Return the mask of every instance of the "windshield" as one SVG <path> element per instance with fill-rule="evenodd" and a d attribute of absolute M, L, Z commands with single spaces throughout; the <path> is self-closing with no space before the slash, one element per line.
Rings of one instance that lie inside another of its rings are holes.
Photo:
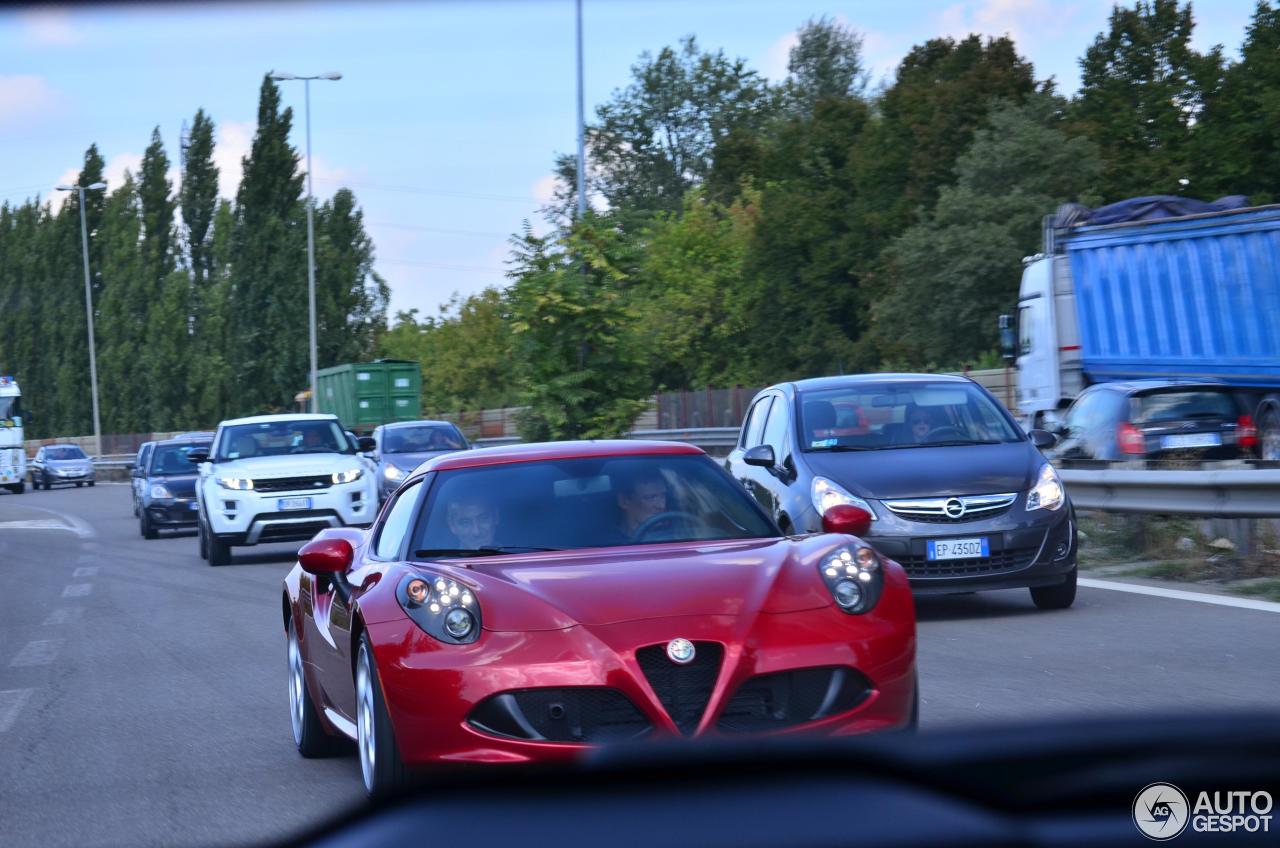
<path fill-rule="evenodd" d="M 47 448 L 44 453 L 47 460 L 68 460 L 87 459 L 86 454 L 78 446 L 56 446 Z"/>
<path fill-rule="evenodd" d="M 464 450 L 467 446 L 465 440 L 453 425 L 420 425 L 420 426 L 388 428 L 385 432 L 383 452 L 388 454 Z"/>
<path fill-rule="evenodd" d="M 259 457 L 319 453 L 355 453 L 345 433 L 336 422 L 323 420 L 289 420 L 236 425 L 224 428 L 219 439 L 216 460 L 221 461 Z"/>
<path fill-rule="evenodd" d="M 15 426 L 20 419 L 22 414 L 21 409 L 21 397 L 0 397 L 0 426 Z"/>
<path fill-rule="evenodd" d="M 806 450 L 885 449 L 924 446 L 1016 442 L 1023 438 L 1013 422 L 985 393 L 968 383 L 946 382 L 903 382 L 861 383 L 846 389 L 806 392 L 801 395 L 801 444 Z"/>
<path fill-rule="evenodd" d="M 157 476 L 196 474 L 196 466 L 187 459 L 187 454 L 198 447 L 207 448 L 209 443 L 177 445 L 163 445 L 156 448 L 151 459 L 150 468 L 150 473 Z"/>
<path fill-rule="evenodd" d="M 517 463 L 493 467 L 440 472 L 416 531 L 414 548 L 429 558 L 435 552 L 464 554 L 492 550 L 577 549 L 691 540 L 722 540 L 773 537 L 779 533 L 732 480 L 706 456 L 652 456 Z"/>

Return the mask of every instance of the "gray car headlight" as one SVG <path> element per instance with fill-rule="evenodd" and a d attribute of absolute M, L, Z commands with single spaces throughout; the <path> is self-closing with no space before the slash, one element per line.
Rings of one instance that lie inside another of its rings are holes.
<path fill-rule="evenodd" d="M 152 499 L 171 499 L 175 496 L 162 484 L 152 484 L 150 491 L 150 495 Z"/>
<path fill-rule="evenodd" d="M 384 468 L 383 473 L 386 479 L 390 481 L 396 481 L 404 479 L 407 476 L 405 472 L 396 466 L 388 463 Z"/>
<path fill-rule="evenodd" d="M 470 589 L 454 580 L 421 572 L 404 576 L 397 588 L 397 597 L 406 614 L 428 634 L 443 642 L 453 644 L 467 644 L 476 641 L 480 635 L 482 618 L 479 602 Z"/>
<path fill-rule="evenodd" d="M 1028 494 L 1026 505 L 1027 512 L 1039 509 L 1056 510 L 1060 508 L 1065 501 L 1065 491 L 1056 470 L 1047 462 L 1040 470 L 1037 481 Z"/>
<path fill-rule="evenodd" d="M 851 505 L 866 510 L 872 517 L 873 522 L 877 518 L 876 513 L 867 501 L 850 493 L 834 481 L 821 476 L 814 476 L 811 486 L 811 500 L 815 509 L 821 517 L 830 508 L 837 505 Z"/>
<path fill-rule="evenodd" d="M 879 557 L 872 548 L 864 546 L 853 549 L 847 546 L 842 546 L 821 557 L 819 566 L 821 575 L 837 606 L 844 612 L 850 614 L 863 614 L 874 608 L 883 592 L 883 571 Z"/>

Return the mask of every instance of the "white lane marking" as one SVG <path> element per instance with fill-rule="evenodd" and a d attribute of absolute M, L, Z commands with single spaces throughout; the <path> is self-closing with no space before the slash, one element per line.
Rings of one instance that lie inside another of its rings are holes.
<path fill-rule="evenodd" d="M 1252 599 L 1173 589 L 1089 578 L 1078 578 L 1078 585 L 1082 587 L 1116 591 L 1230 607 L 1276 613 L 1280 613 L 1280 603 Z"/>
<path fill-rule="evenodd" d="M 14 658 L 10 663 L 10 667 L 24 667 L 50 664 L 56 657 L 62 640 L 36 640 L 28 643 Z"/>
<path fill-rule="evenodd" d="M 73 572 L 72 577 L 92 577 L 97 575 L 99 570 L 99 566 L 86 566 L 77 568 Z"/>
<path fill-rule="evenodd" d="M 5 732 L 12 726 L 18 715 L 33 691 L 29 689 L 0 691 L 0 732 Z"/>
<path fill-rule="evenodd" d="M 88 596 L 91 592 L 93 587 L 92 584 L 83 583 L 71 584 L 66 587 L 62 593 L 62 597 L 67 598 Z"/>
<path fill-rule="evenodd" d="M 79 619 L 84 611 L 84 607 L 70 607 L 66 608 L 59 608 L 52 611 L 43 622 L 43 626 L 53 626 L 66 624 Z"/>
<path fill-rule="evenodd" d="M 72 532 L 83 539 L 88 539 L 96 536 L 96 532 L 88 522 L 76 516 L 47 508 L 34 506 L 23 503 L 25 508 L 44 513 L 54 516 L 60 523 L 43 520 L 13 521 L 0 523 L 0 527 L 9 527 L 13 529 L 56 529 Z M 17 525 L 40 525 L 22 527 Z"/>
<path fill-rule="evenodd" d="M 69 526 L 61 521 L 52 519 L 32 519 L 30 520 L 16 520 L 0 522 L 0 530 L 53 530 L 67 532 L 75 532 L 74 528 Z"/>

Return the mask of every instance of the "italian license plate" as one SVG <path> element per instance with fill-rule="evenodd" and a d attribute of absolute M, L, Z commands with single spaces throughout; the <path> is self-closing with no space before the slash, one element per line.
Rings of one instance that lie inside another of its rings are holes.
<path fill-rule="evenodd" d="M 293 498 L 280 498 L 277 502 L 279 511 L 304 510 L 309 510 L 312 506 L 312 499 L 309 497 L 295 497 Z"/>
<path fill-rule="evenodd" d="M 961 559 L 984 558 L 989 556 L 989 546 L 987 537 L 976 538 L 937 540 L 928 540 L 927 545 L 927 559 L 931 561 Z"/>
<path fill-rule="evenodd" d="M 1216 447 L 1222 444 L 1220 435 L 1216 433 L 1202 433 L 1200 434 L 1187 434 L 1164 436 L 1161 440 L 1161 446 L 1165 449 L 1207 447 Z"/>

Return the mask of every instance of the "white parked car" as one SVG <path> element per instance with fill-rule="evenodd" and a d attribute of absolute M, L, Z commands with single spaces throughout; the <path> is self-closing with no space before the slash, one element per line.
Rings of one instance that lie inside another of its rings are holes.
<path fill-rule="evenodd" d="M 370 525 L 376 516 L 378 503 L 376 482 L 334 415 L 290 414 L 252 417 L 220 422 L 209 452 L 193 451 L 187 456 L 199 464 L 199 480 L 196 488 L 200 553 L 213 566 L 229 564 L 232 548 L 270 542 L 308 540 L 320 530 L 333 527 Z M 357 446 L 371 449 L 371 440 Z"/>

